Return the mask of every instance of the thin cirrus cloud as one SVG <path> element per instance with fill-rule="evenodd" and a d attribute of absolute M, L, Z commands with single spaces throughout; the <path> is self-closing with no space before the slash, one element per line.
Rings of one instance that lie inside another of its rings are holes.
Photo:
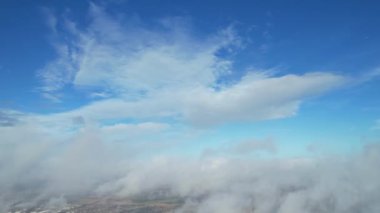
<path fill-rule="evenodd" d="M 89 119 L 140 118 L 158 118 L 167 117 L 199 126 L 207 126 L 238 121 L 252 121 L 285 118 L 296 114 L 300 105 L 305 98 L 320 94 L 342 85 L 348 81 L 346 77 L 326 72 L 316 72 L 299 75 L 272 76 L 258 71 L 248 72 L 238 81 L 221 84 L 218 80 L 222 78 L 228 78 L 228 74 L 233 72 L 233 60 L 218 54 L 220 50 L 238 51 L 243 44 L 242 40 L 233 29 L 229 27 L 205 38 L 200 38 L 193 34 L 184 20 L 167 18 L 160 21 L 156 30 L 139 27 L 130 23 L 125 23 L 109 15 L 99 6 L 92 4 L 89 12 L 92 22 L 84 29 L 79 29 L 73 21 L 65 19 L 60 26 L 58 21 L 50 21 L 53 32 L 62 31 L 71 38 L 70 42 L 61 41 L 55 43 L 57 50 L 57 58 L 45 66 L 39 73 L 44 85 L 41 90 L 44 96 L 57 100 L 62 96 L 62 92 L 66 86 L 73 86 L 77 89 L 92 88 L 103 90 L 101 100 L 95 100 L 79 108 L 57 114 L 73 117 L 82 116 Z"/>

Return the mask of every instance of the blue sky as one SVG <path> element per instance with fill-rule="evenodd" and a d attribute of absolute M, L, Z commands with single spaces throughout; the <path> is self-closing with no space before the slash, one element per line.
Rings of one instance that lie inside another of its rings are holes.
<path fill-rule="evenodd" d="M 140 199 L 147 195 L 177 197 L 184 201 L 175 211 L 184 212 L 211 213 L 215 212 L 296 213 L 330 212 L 335 213 L 380 212 L 380 143 L 380 1 L 320 0 L 213 1 L 125 0 L 16 0 L 0 0 L 0 212 L 10 212 L 31 207 L 56 212 L 81 202 L 82 198 L 108 198 L 98 204 L 136 197 Z"/>
<path fill-rule="evenodd" d="M 223 152 L 236 144 L 251 142 L 252 154 L 261 156 L 263 152 L 272 156 L 306 156 L 327 152 L 340 153 L 353 152 L 364 144 L 378 141 L 380 130 L 380 29 L 379 2 L 373 1 L 243 1 L 9 1 L 0 2 L 0 117 L 1 131 L 8 132 L 12 130 L 35 131 L 48 135 L 60 141 L 72 137 L 85 128 L 95 128 L 106 144 L 125 143 L 126 152 L 143 147 L 154 147 L 148 153 L 203 153 L 208 150 Z M 268 150 L 268 145 L 277 147 L 275 152 Z"/>

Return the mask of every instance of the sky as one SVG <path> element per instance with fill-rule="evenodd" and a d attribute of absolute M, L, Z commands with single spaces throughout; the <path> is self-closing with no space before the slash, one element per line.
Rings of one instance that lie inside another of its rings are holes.
<path fill-rule="evenodd" d="M 11 186 L 20 184 L 14 177 L 29 173 L 30 168 L 37 170 L 39 175 L 32 173 L 31 178 L 20 179 L 21 183 L 30 183 L 39 179 L 41 174 L 50 174 L 43 195 L 51 193 L 52 186 L 63 186 L 59 194 L 76 194 L 84 174 L 94 174 L 94 184 L 90 181 L 83 191 L 104 180 L 119 175 L 120 168 L 143 164 L 134 177 L 139 184 L 139 175 L 155 172 L 175 176 L 178 184 L 186 181 L 169 169 L 175 161 L 182 162 L 190 173 L 206 165 L 220 169 L 244 168 L 251 163 L 266 175 L 269 167 L 282 175 L 282 168 L 294 164 L 294 159 L 301 161 L 301 169 L 291 173 L 297 181 L 307 171 L 313 174 L 321 171 L 304 167 L 304 163 L 323 157 L 347 158 L 349 162 L 369 162 L 370 167 L 375 160 L 363 156 L 379 142 L 380 132 L 380 18 L 378 14 L 380 3 L 376 1 L 317 1 L 313 0 L 263 1 L 140 1 L 130 0 L 92 1 L 2 0 L 0 4 L 0 149 L 0 183 Z M 239 189 L 238 196 L 231 199 L 219 194 L 211 197 L 208 205 L 200 204 L 199 211 L 210 212 L 214 202 L 226 199 L 232 202 L 229 213 L 246 204 Z M 127 176 L 115 182 L 99 186 L 98 191 L 114 189 L 131 194 L 134 190 Z M 288 203 L 275 207 L 262 207 L 261 213 L 276 208 L 281 212 L 296 212 L 301 208 Z M 3 206 L 19 194 L 11 187 L 6 189 L 10 196 L 0 196 Z M 94 166 L 102 163 L 116 165 L 112 170 L 97 171 Z M 364 169 L 354 163 L 339 162 L 336 167 L 348 164 L 356 171 Z M 369 179 L 371 167 L 363 173 L 369 175 L 357 178 L 360 183 Z M 59 178 L 73 172 L 83 171 L 71 179 Z M 321 160 L 323 171 L 332 171 L 327 162 Z M 342 174 L 333 174 L 327 182 L 336 181 Z M 335 212 L 347 212 L 344 208 L 336 207 Z M 178 192 L 189 195 L 186 187 Z M 210 178 L 209 174 L 203 174 L 200 180 Z M 313 200 L 318 200 L 317 192 L 313 191 Z M 73 166 L 77 161 L 84 162 L 77 167 Z M 376 212 L 377 206 L 366 210 Z M 227 181 L 216 188 L 231 184 Z M 269 160 L 262 165 L 256 161 Z M 374 185 L 379 186 L 379 182 L 372 179 Z M 251 175 L 239 174 L 249 179 Z"/>
<path fill-rule="evenodd" d="M 377 9 L 379 5 L 373 0 L 363 4 L 358 1 L 336 1 L 327 3 L 319 1 L 239 1 L 203 2 L 139 1 L 81 2 L 67 1 L 2 1 L 1 6 L 0 99 L 2 126 L 10 126 L 13 120 L 21 120 L 27 117 L 36 117 L 53 122 L 62 127 L 62 123 L 68 126 L 76 119 L 91 122 L 106 128 L 120 128 L 147 123 L 165 127 L 166 131 L 189 135 L 191 131 L 204 132 L 191 140 L 188 148 L 181 150 L 185 152 L 207 146 L 214 146 L 231 141 L 255 138 L 273 138 L 280 147 L 279 155 L 307 155 L 307 147 L 315 146 L 335 152 L 355 150 L 367 141 L 377 140 L 380 115 L 378 93 L 380 88 L 378 56 L 380 49 Z"/>

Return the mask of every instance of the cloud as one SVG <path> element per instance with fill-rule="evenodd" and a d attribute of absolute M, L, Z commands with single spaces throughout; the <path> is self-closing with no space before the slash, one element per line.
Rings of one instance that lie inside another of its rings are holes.
<path fill-rule="evenodd" d="M 42 77 L 49 86 L 59 86 L 63 83 L 71 83 L 77 86 L 91 86 L 110 87 L 115 90 L 122 90 L 121 92 L 134 92 L 155 90 L 162 87 L 199 84 L 210 84 L 214 82 L 217 75 L 228 69 L 229 61 L 215 56 L 215 52 L 224 47 L 233 44 L 238 38 L 233 37 L 227 29 L 221 32 L 213 38 L 201 41 L 186 34 L 186 30 L 170 19 L 157 23 L 161 30 L 154 31 L 131 24 L 124 24 L 104 12 L 102 8 L 92 3 L 89 12 L 93 22 L 83 31 L 77 29 L 75 23 L 66 20 L 66 34 L 70 34 L 73 40 L 62 44 L 65 48 L 59 50 L 57 59 L 44 68 Z M 62 82 L 62 78 L 52 78 L 63 73 L 68 81 Z M 74 76 L 68 74 L 62 70 L 75 71 Z"/>
<path fill-rule="evenodd" d="M 169 18 L 163 19 L 148 27 L 139 20 L 129 20 L 122 16 L 113 16 L 106 13 L 103 8 L 92 3 L 89 10 L 90 24 L 81 30 L 68 18 L 60 22 L 54 19 L 54 30 L 66 35 L 70 40 L 59 39 L 55 44 L 57 51 L 57 58 L 42 69 L 40 76 L 44 82 L 43 94 L 48 97 L 60 99 L 64 94 L 64 87 L 84 88 L 90 92 L 90 96 L 101 96 L 102 100 L 94 100 L 79 108 L 64 112 L 59 115 L 80 116 L 90 119 L 100 120 L 118 118 L 132 119 L 149 118 L 168 118 L 198 126 L 211 126 L 228 122 L 253 121 L 284 118 L 295 115 L 304 99 L 329 91 L 345 84 L 348 78 L 336 74 L 324 72 L 314 72 L 301 75 L 271 75 L 265 71 L 254 71 L 243 73 L 240 80 L 231 80 L 229 74 L 236 71 L 233 67 L 233 56 L 221 56 L 220 51 L 237 52 L 243 45 L 243 40 L 231 26 L 210 35 L 198 36 L 186 20 L 179 18 Z"/>
<path fill-rule="evenodd" d="M 39 73 L 42 83 L 41 94 L 56 101 L 64 101 L 65 88 L 88 92 L 90 97 L 96 97 L 80 107 L 56 113 L 33 114 L 0 110 L 0 211 L 4 212 L 14 206 L 21 207 L 41 205 L 62 206 L 74 199 L 80 199 L 90 195 L 115 197 L 146 196 L 161 192 L 163 196 L 177 196 L 186 201 L 176 212 L 249 212 L 261 213 L 278 212 L 282 213 L 329 212 L 378 212 L 380 208 L 378 201 L 380 189 L 378 166 L 380 162 L 379 145 L 372 145 L 360 152 L 344 156 L 330 156 L 314 158 L 259 159 L 253 153 L 262 152 L 275 153 L 277 148 L 271 139 L 258 140 L 254 139 L 228 144 L 215 150 L 218 155 L 181 156 L 184 140 L 195 131 L 202 131 L 201 127 L 211 127 L 232 122 L 250 122 L 294 116 L 304 101 L 345 85 L 349 78 L 330 72 L 313 72 L 301 74 L 272 74 L 266 71 L 241 72 L 233 67 L 235 58 L 220 53 L 239 51 L 244 42 L 231 26 L 210 35 L 198 35 L 185 20 L 169 18 L 158 21 L 151 26 L 122 16 L 107 14 L 102 7 L 92 3 L 89 10 L 89 24 L 80 28 L 67 17 L 62 20 L 51 16 L 49 23 L 53 36 L 53 44 L 57 52 L 57 58 L 44 66 Z M 231 72 L 242 74 L 232 80 Z M 194 136 L 193 143 L 198 143 Z"/>
<path fill-rule="evenodd" d="M 345 81 L 344 77 L 326 73 L 310 73 L 302 76 L 288 75 L 277 77 L 268 77 L 261 79 L 255 79 L 248 75 L 239 83 L 230 87 L 217 92 L 213 91 L 198 91 L 194 92 L 189 96 L 197 98 L 189 98 L 190 105 L 185 112 L 185 117 L 196 123 L 207 124 L 219 123 L 243 120 L 248 121 L 252 121 L 283 118 L 295 115 L 302 100 L 306 97 L 318 94 L 324 91 L 331 89 L 340 85 Z"/>
<path fill-rule="evenodd" d="M 330 157 L 323 159 L 293 159 L 271 160 L 238 160 L 229 158 L 209 159 L 201 159 L 193 161 L 165 158 L 156 159 L 144 165 L 140 165 L 117 183 L 118 195 L 121 196 L 136 193 L 145 193 L 164 188 L 168 188 L 175 195 L 186 197 L 188 202 L 176 212 L 257 212 L 261 213 L 272 212 L 292 213 L 311 212 L 376 212 L 380 207 L 374 198 L 380 197 L 378 191 L 380 184 L 376 177 L 379 172 L 373 171 L 379 159 L 379 151 L 376 147 L 370 148 L 371 156 L 367 156 L 366 151 L 359 155 L 354 155 L 344 159 L 337 157 Z"/>
<path fill-rule="evenodd" d="M 157 123 L 149 122 L 144 122 L 146 123 L 132 124 L 117 124 L 109 126 L 103 127 L 103 130 L 109 132 L 110 132 L 113 134 L 120 132 L 132 133 L 136 133 L 142 130 L 143 131 L 152 131 L 152 132 L 164 130 L 164 129 L 168 128 L 168 125 L 166 124 Z"/>
<path fill-rule="evenodd" d="M 124 141 L 131 140 L 135 142 L 139 140 L 146 139 L 150 137 L 155 137 L 155 141 L 159 140 L 159 136 L 165 132 L 169 131 L 170 125 L 165 123 L 149 122 L 144 122 L 142 123 L 132 124 L 116 123 L 118 124 L 104 126 L 101 128 L 101 132 L 104 137 L 110 140 Z"/>
<path fill-rule="evenodd" d="M 356 81 L 354 82 L 358 84 L 368 82 L 373 81 L 378 79 L 380 75 L 380 68 L 378 67 L 376 68 L 371 70 L 367 72 L 366 72 L 360 76 L 358 76 Z"/>
<path fill-rule="evenodd" d="M 178 154 L 161 154 L 157 151 L 147 156 L 146 151 L 154 148 L 155 144 L 145 143 L 136 147 L 137 140 L 114 143 L 104 137 L 106 131 L 122 132 L 137 129 L 160 130 L 166 126 L 156 123 L 145 123 L 134 125 L 111 125 L 105 128 L 80 122 L 85 126 L 68 138 L 59 137 L 53 132 L 46 134 L 45 127 L 28 123 L 24 123 L 0 128 L 1 139 L 0 144 L 0 203 L 3 211 L 15 206 L 21 207 L 40 206 L 61 206 L 75 198 L 80 199 L 89 195 L 115 197 L 147 196 L 151 198 L 155 196 L 176 196 L 186 201 L 176 212 L 241 212 L 252 211 L 260 213 L 275 212 L 287 213 L 324 212 L 377 212 L 380 207 L 378 202 L 380 187 L 378 166 L 380 162 L 380 144 L 369 144 L 361 151 L 341 156 L 328 155 L 317 158 L 258 158 L 247 156 L 245 152 L 265 151 L 274 152 L 276 148 L 271 140 L 253 140 L 233 143 L 217 155 L 185 156 Z"/>
<path fill-rule="evenodd" d="M 205 157 L 210 157 L 225 156 L 223 155 L 230 156 L 248 156 L 250 155 L 255 157 L 259 157 L 262 153 L 271 154 L 276 154 L 278 149 L 276 144 L 272 138 L 260 139 L 249 138 L 244 140 L 238 141 L 232 141 L 224 144 L 220 144 L 220 146 L 216 148 L 208 148 L 203 151 L 202 156 Z"/>
<path fill-rule="evenodd" d="M 265 151 L 271 153 L 275 153 L 277 150 L 277 148 L 273 141 L 274 140 L 268 139 L 264 140 L 247 140 L 236 144 L 230 148 L 232 152 L 239 154 L 244 154 L 251 153 L 257 151 Z"/>
<path fill-rule="evenodd" d="M 17 114 L 16 112 L 4 111 L 0 111 L 0 126 L 11 126 L 15 125 L 20 121 L 17 118 Z"/>
<path fill-rule="evenodd" d="M 238 121 L 256 121 L 261 120 L 285 118 L 296 114 L 301 103 L 304 98 L 319 94 L 337 87 L 345 82 L 345 78 L 331 74 L 325 73 L 310 73 L 302 76 L 290 75 L 279 77 L 268 77 L 261 79 L 253 79 L 248 77 L 235 85 L 217 90 L 211 88 L 203 87 L 179 88 L 175 91 L 163 89 L 159 91 L 155 91 L 152 95 L 134 100 L 127 100 L 120 98 L 113 98 L 97 101 L 77 109 L 58 114 L 55 116 L 82 116 L 97 120 L 121 118 L 162 118 L 169 117 L 198 126 L 206 126 Z"/>

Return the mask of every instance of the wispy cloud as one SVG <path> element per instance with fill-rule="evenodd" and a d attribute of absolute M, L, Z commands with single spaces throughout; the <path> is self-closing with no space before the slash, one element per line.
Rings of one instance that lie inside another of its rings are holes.
<path fill-rule="evenodd" d="M 167 18 L 157 22 L 154 28 L 145 28 L 127 21 L 123 21 L 106 13 L 99 5 L 91 4 L 90 11 L 91 23 L 84 29 L 78 29 L 73 21 L 65 20 L 62 30 L 73 38 L 70 42 L 60 41 L 57 45 L 58 58 L 45 66 L 41 74 L 44 83 L 43 92 L 45 96 L 56 97 L 66 85 L 73 86 L 78 89 L 82 87 L 98 89 L 96 93 L 102 95 L 103 99 L 65 113 L 71 116 L 84 116 L 93 119 L 156 117 L 169 117 L 199 126 L 213 125 L 233 121 L 253 121 L 288 117 L 296 114 L 300 105 L 305 98 L 328 91 L 344 84 L 347 78 L 331 73 L 310 73 L 302 75 L 292 75 L 274 76 L 261 71 L 254 71 L 244 74 L 241 80 L 224 84 L 218 83 L 220 78 L 228 78 L 228 74 L 234 71 L 232 58 L 220 56 L 219 51 L 223 50 L 238 51 L 243 42 L 231 26 L 205 37 L 195 36 L 186 21 Z M 99 89 L 113 93 L 112 97 L 103 96 Z"/>

